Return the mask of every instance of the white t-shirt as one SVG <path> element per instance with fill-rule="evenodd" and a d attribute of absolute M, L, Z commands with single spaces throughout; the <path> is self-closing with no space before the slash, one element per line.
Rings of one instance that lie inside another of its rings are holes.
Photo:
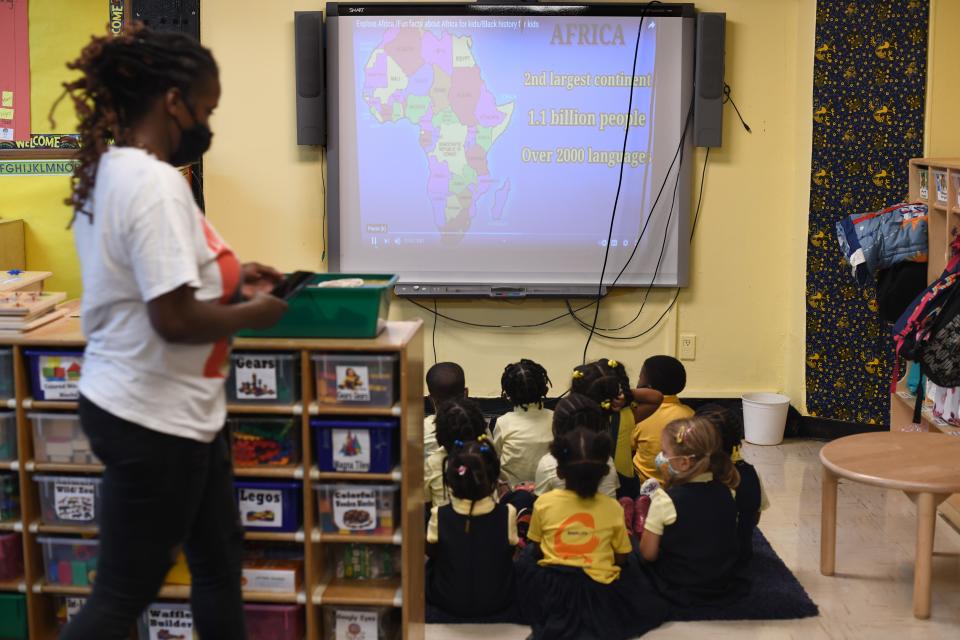
<path fill-rule="evenodd" d="M 554 489 L 566 489 L 566 483 L 558 477 L 557 472 L 558 463 L 554 456 L 548 453 L 542 457 L 536 469 L 535 490 L 536 495 L 542 495 Z M 620 485 L 613 458 L 609 458 L 608 463 L 609 470 L 607 475 L 602 479 L 597 492 L 615 498 L 616 492 Z"/>
<path fill-rule="evenodd" d="M 197 300 L 229 302 L 240 284 L 240 264 L 232 252 L 206 220 L 194 201 L 189 185 L 177 169 L 142 150 L 130 147 L 111 147 L 100 159 L 94 191 L 84 210 L 93 212 L 93 220 L 79 213 L 73 227 L 84 287 L 81 316 L 83 332 L 87 340 L 80 392 L 99 407 L 123 419 L 163 433 L 205 442 L 212 441 L 225 422 L 224 380 L 229 358 L 229 339 L 210 344 L 175 344 L 165 341 L 152 329 L 146 303 L 185 285 L 196 289 Z"/>
<path fill-rule="evenodd" d="M 500 457 L 501 477 L 512 487 L 522 483 L 533 482 L 539 461 L 548 451 L 553 438 L 552 426 L 553 414 L 552 410 L 532 406 L 525 410 L 519 407 L 501 416 L 497 420 L 493 438 L 494 445 Z"/>

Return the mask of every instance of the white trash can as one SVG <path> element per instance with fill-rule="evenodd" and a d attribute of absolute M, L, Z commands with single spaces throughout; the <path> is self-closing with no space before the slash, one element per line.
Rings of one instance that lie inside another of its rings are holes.
<path fill-rule="evenodd" d="M 790 401 L 787 396 L 773 393 L 749 393 L 742 396 L 742 400 L 745 436 L 747 442 L 759 445 L 776 445 L 782 442 L 784 434 Z"/>

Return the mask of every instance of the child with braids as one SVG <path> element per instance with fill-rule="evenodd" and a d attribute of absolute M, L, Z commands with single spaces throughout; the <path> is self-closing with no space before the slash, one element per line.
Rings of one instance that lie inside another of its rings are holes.
<path fill-rule="evenodd" d="M 444 481 L 445 460 L 455 449 L 467 442 L 474 441 L 487 434 L 486 422 L 477 404 L 468 398 L 461 397 L 446 401 L 438 408 L 436 420 L 436 432 L 439 448 L 427 458 L 425 480 L 427 495 L 434 508 L 450 503 L 448 488 Z"/>
<path fill-rule="evenodd" d="M 455 616 L 472 617 L 491 615 L 505 610 L 512 605 L 514 598 L 514 580 L 513 553 L 518 541 L 515 508 L 508 504 L 498 504 L 492 496 L 501 469 L 496 453 L 486 436 L 474 442 L 456 442 L 445 463 L 444 480 L 452 495 L 449 505 L 432 507 L 427 534 L 427 554 L 430 559 L 427 569 L 426 598 L 429 603 Z"/>
<path fill-rule="evenodd" d="M 510 364 L 505 369 L 501 379 L 502 397 L 511 403 L 512 410 L 497 419 L 493 440 L 501 461 L 501 478 L 511 487 L 534 481 L 538 462 L 548 451 L 549 445 L 553 438 L 552 427 L 553 411 L 542 407 L 551 383 L 544 367 L 531 360 L 523 359 L 519 362 Z"/>
<path fill-rule="evenodd" d="M 646 569 L 658 591 L 668 600 L 678 605 L 721 604 L 741 596 L 743 583 L 735 578 L 738 553 L 738 511 L 733 492 L 741 479 L 728 454 L 721 450 L 720 436 L 712 422 L 703 415 L 672 421 L 663 431 L 661 439 L 662 450 L 657 457 L 657 463 L 666 479 L 665 487 L 655 492 L 645 523 L 645 531 L 640 541 L 640 553 L 649 564 Z"/>
<path fill-rule="evenodd" d="M 78 113 L 81 142 L 68 203 L 83 283 L 82 327 L 87 343 L 78 410 L 82 427 L 104 467 L 100 516 L 100 551 L 93 594 L 60 635 L 65 640 L 116 640 L 128 637 L 130 627 L 159 591 L 178 547 L 184 547 L 192 574 L 191 605 L 198 634 L 208 640 L 245 638 L 240 576 L 243 534 L 235 501 L 228 442 L 224 439 L 225 405 L 224 382 L 231 336 L 243 328 L 267 328 L 280 319 L 287 305 L 268 294 L 282 277 L 276 270 L 254 263 L 242 265 L 196 205 L 190 187 L 175 167 L 197 162 L 211 144 L 210 117 L 220 98 L 218 67 L 210 51 L 185 34 L 153 31 L 138 23 L 125 27 L 118 36 L 93 37 L 78 59 L 66 66 L 79 75 L 64 87 Z"/>
<path fill-rule="evenodd" d="M 557 438 L 551 445 L 551 452 L 558 462 L 557 473 L 567 486 L 541 495 L 535 504 L 528 534 L 530 543 L 517 562 L 518 584 L 522 609 L 533 630 L 532 638 L 540 640 L 617 640 L 640 635 L 661 623 L 663 607 L 642 580 L 625 524 L 623 511 L 617 501 L 597 492 L 601 481 L 607 474 L 613 444 L 607 433 L 579 427 Z"/>
<path fill-rule="evenodd" d="M 558 401 L 553 413 L 552 432 L 554 439 L 559 439 L 575 429 L 584 428 L 598 433 L 605 431 L 606 423 L 603 412 L 598 404 L 586 396 L 578 393 L 572 393 Z M 554 489 L 565 489 L 567 484 L 557 475 L 558 461 L 549 451 L 539 461 L 535 476 L 535 493 L 540 496 Z M 619 483 L 615 466 L 612 457 L 608 461 L 608 472 L 602 479 L 598 488 L 599 493 L 615 498 Z"/>
<path fill-rule="evenodd" d="M 633 432 L 636 424 L 654 413 L 662 400 L 662 394 L 652 389 L 631 389 L 624 365 L 614 360 L 604 358 L 573 369 L 571 391 L 586 395 L 598 403 L 605 414 L 609 432 L 614 443 L 614 459 L 620 485 L 618 496 L 634 499 L 639 495 L 640 486 L 633 464 Z"/>

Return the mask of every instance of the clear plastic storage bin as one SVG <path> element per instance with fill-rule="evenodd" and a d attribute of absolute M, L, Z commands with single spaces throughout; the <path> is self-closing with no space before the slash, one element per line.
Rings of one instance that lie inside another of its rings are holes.
<path fill-rule="evenodd" d="M 321 528 L 324 532 L 333 533 L 369 535 L 386 535 L 393 534 L 397 524 L 399 511 L 398 489 L 397 485 L 339 484 L 315 484 L 318 501 Z"/>
<path fill-rule="evenodd" d="M 31 387 L 34 399 L 44 401 L 76 401 L 79 397 L 79 383 L 81 375 L 83 362 L 83 353 L 74 351 L 61 351 L 27 350 L 25 354 L 29 360 L 31 375 Z"/>
<path fill-rule="evenodd" d="M 99 541 L 91 539 L 52 537 L 39 537 L 38 541 L 42 547 L 46 578 L 48 583 L 53 584 L 72 586 L 89 586 L 94 580 L 96 573 L 97 561 L 99 550 Z"/>
<path fill-rule="evenodd" d="M 329 606 L 324 606 L 323 611 L 324 638 L 330 640 L 351 640 L 355 638 L 362 638 L 366 640 L 394 640 L 400 636 L 399 609 L 383 607 Z"/>
<path fill-rule="evenodd" d="M 91 450 L 89 442 L 81 428 L 79 418 L 76 414 L 58 413 L 32 413 L 27 416 L 32 421 L 34 438 L 34 460 L 38 462 L 92 464 L 100 464 L 98 460 Z"/>
<path fill-rule="evenodd" d="M 294 354 L 270 352 L 238 352 L 232 354 L 230 374 L 226 384 L 228 402 L 240 404 L 262 404 L 291 405 L 300 400 L 299 356 Z"/>
<path fill-rule="evenodd" d="M 11 411 L 0 411 L 0 462 L 9 462 L 17 459 L 17 440 L 16 417 L 15 412 Z"/>
<path fill-rule="evenodd" d="M 236 496 L 242 525 L 249 531 L 294 532 L 298 530 L 301 524 L 302 501 L 301 496 L 301 484 L 297 482 L 259 482 L 235 481 Z"/>
<path fill-rule="evenodd" d="M 375 545 L 356 543 L 330 545 L 330 556 L 335 576 L 340 579 L 353 580 L 369 580 L 395 578 L 400 574 L 401 564 L 400 548 L 392 545 Z"/>
<path fill-rule="evenodd" d="M 198 637 L 194 631 L 191 608 L 189 604 L 171 603 L 155 603 L 148 606 L 140 618 L 138 625 L 138 640 L 194 640 Z"/>
<path fill-rule="evenodd" d="M 267 466 L 271 467 L 296 466 L 301 460 L 300 418 L 282 417 L 249 416 L 232 418 L 227 421 L 231 436 L 234 465 L 238 467 L 254 467 Z"/>
<path fill-rule="evenodd" d="M 311 421 L 311 426 L 314 432 L 319 467 L 320 471 L 387 473 L 392 470 L 397 460 L 397 447 L 399 429 L 398 420 L 338 420 L 316 419 Z"/>
<path fill-rule="evenodd" d="M 372 407 L 391 407 L 397 399 L 397 391 L 395 383 L 398 358 L 398 354 L 354 354 L 333 353 L 313 355 L 317 385 L 317 399 L 320 404 L 361 405 Z"/>
<path fill-rule="evenodd" d="M 15 397 L 14 384 L 12 348 L 0 348 L 0 403 Z"/>
<path fill-rule="evenodd" d="M 19 480 L 16 473 L 0 473 L 0 522 L 18 519 L 20 515 Z"/>
<path fill-rule="evenodd" d="M 23 551 L 23 547 L 20 533 L 0 533 L 0 581 L 10 581 L 22 578 L 24 574 Z"/>
<path fill-rule="evenodd" d="M 80 476 L 54 476 L 38 475 L 33 478 L 37 482 L 40 498 L 42 523 L 57 525 L 95 525 L 98 520 L 101 498 L 101 478 Z"/>
<path fill-rule="evenodd" d="M 248 640 L 303 640 L 305 633 L 305 627 L 304 610 L 302 605 L 245 604 L 244 610 L 248 635 Z"/>

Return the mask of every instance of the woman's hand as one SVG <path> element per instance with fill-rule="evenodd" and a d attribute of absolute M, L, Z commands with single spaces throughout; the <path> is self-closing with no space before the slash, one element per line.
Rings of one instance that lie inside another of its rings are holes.
<path fill-rule="evenodd" d="M 254 298 L 256 294 L 261 293 L 269 294 L 277 284 L 278 284 L 284 279 L 284 275 L 280 272 L 272 267 L 255 262 L 245 263 L 242 268 L 241 294 L 246 299 L 250 299 Z"/>

